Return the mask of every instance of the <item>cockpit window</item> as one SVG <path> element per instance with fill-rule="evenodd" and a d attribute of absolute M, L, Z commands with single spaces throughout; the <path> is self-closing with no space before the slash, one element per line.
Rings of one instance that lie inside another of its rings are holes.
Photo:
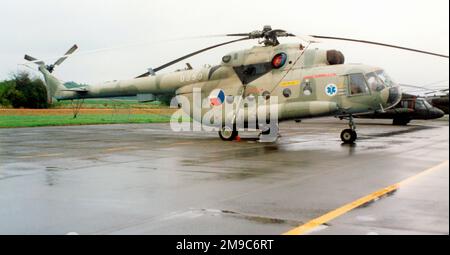
<path fill-rule="evenodd" d="M 349 77 L 349 94 L 351 95 L 366 94 L 369 92 L 368 89 L 365 78 L 363 74 L 350 74 Z"/>
<path fill-rule="evenodd" d="M 370 72 L 372 73 L 367 73 L 366 76 L 369 87 L 372 91 L 380 91 L 385 88 L 385 87 L 384 83 L 383 83 L 375 72 Z"/>
<path fill-rule="evenodd" d="M 427 110 L 427 109 L 423 100 L 419 99 L 417 101 L 416 99 L 415 107 L 416 109 L 421 110 Z"/>
<path fill-rule="evenodd" d="M 395 83 L 387 73 L 383 70 L 379 70 L 375 72 L 380 79 L 387 87 L 391 87 L 395 85 Z"/>
<path fill-rule="evenodd" d="M 429 101 L 423 100 L 423 101 L 424 103 L 427 108 L 430 109 L 434 107 L 428 102 Z"/>

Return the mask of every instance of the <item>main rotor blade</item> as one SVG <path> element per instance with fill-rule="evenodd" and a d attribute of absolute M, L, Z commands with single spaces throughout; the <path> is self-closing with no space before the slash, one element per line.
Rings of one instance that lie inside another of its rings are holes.
<path fill-rule="evenodd" d="M 294 36 L 305 42 L 312 43 L 321 43 L 322 41 L 317 38 L 307 35 L 292 35 Z"/>
<path fill-rule="evenodd" d="M 448 88 L 446 89 L 442 89 L 434 91 L 426 92 L 425 95 L 428 95 L 434 93 L 446 93 L 446 91 L 448 96 L 448 92 L 449 90 Z"/>
<path fill-rule="evenodd" d="M 233 34 L 226 34 L 223 36 L 241 36 L 239 37 L 244 36 L 249 36 L 249 33 L 237 33 Z"/>
<path fill-rule="evenodd" d="M 425 94 L 437 93 L 441 92 L 444 93 L 450 89 L 446 88 L 441 89 L 437 88 L 430 88 L 423 86 L 412 85 L 406 84 L 400 84 L 398 85 L 408 88 L 410 88 L 417 89 L 412 91 L 428 91 L 430 92 L 425 92 Z"/>
<path fill-rule="evenodd" d="M 393 45 L 382 43 L 364 40 L 353 39 L 347 38 L 335 37 L 325 36 L 315 35 L 311 35 L 312 37 L 321 39 L 325 39 L 338 40 L 355 42 L 362 43 L 371 44 L 381 46 L 394 48 L 404 50 L 416 52 L 426 54 L 445 58 L 449 58 L 449 56 L 447 55 L 440 54 L 421 50 Z"/>
<path fill-rule="evenodd" d="M 202 49 L 183 56 L 167 63 L 160 66 L 152 70 L 155 72 L 159 71 L 163 69 L 181 61 L 185 59 L 201 53 L 212 49 L 215 48 L 229 44 L 250 39 L 251 38 L 245 37 L 243 38 L 238 39 L 230 41 L 229 41 L 211 46 L 207 47 Z M 150 75 L 150 72 L 146 72 L 146 73 L 140 75 L 135 78 L 140 78 L 145 77 Z"/>
<path fill-rule="evenodd" d="M 32 62 L 38 65 L 41 65 L 46 64 L 42 61 L 36 61 L 39 60 L 35 58 L 26 54 L 24 57 L 25 60 Z"/>
<path fill-rule="evenodd" d="M 435 91 L 435 90 L 428 88 L 427 88 L 423 86 L 414 85 L 406 84 L 398 84 L 401 86 L 409 88 L 421 89 L 422 90 Z"/>
<path fill-rule="evenodd" d="M 78 47 L 76 44 L 74 45 L 65 53 L 63 57 L 59 58 L 54 64 L 55 66 L 59 65 L 67 59 L 67 57 L 78 49 Z"/>

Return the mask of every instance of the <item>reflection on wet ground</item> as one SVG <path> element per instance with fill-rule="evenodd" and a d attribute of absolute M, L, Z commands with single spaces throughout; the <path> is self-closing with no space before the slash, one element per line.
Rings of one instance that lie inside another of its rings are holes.
<path fill-rule="evenodd" d="M 0 129 L 0 233 L 21 234 L 45 233 L 60 234 L 75 232 L 84 234 L 278 234 L 362 196 L 415 174 L 448 158 L 448 121 L 415 122 L 407 126 L 393 126 L 384 121 L 357 120 L 358 142 L 352 145 L 343 144 L 338 137 L 347 124 L 334 119 L 318 119 L 281 124 L 281 138 L 275 143 L 259 143 L 255 141 L 255 133 L 243 133 L 240 141 L 222 142 L 215 133 L 175 133 L 169 130 L 169 124 L 113 125 Z"/>

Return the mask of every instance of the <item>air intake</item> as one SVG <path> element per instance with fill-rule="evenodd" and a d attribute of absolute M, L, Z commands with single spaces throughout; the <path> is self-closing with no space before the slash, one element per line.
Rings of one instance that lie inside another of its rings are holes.
<path fill-rule="evenodd" d="M 333 65 L 344 64 L 345 60 L 345 58 L 341 51 L 334 50 L 328 50 L 327 53 L 327 60 L 329 64 L 329 65 Z"/>

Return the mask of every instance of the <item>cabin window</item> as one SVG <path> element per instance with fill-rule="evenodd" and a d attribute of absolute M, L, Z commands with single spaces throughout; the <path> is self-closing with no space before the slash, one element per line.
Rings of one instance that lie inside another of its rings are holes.
<path fill-rule="evenodd" d="M 401 107 L 404 108 L 414 109 L 414 101 L 413 101 L 409 99 L 405 100 L 402 100 L 401 103 Z"/>
<path fill-rule="evenodd" d="M 357 73 L 359 74 L 350 74 L 349 77 L 349 94 L 352 95 L 359 95 L 368 94 L 369 92 L 364 75 L 361 73 Z"/>
<path fill-rule="evenodd" d="M 306 96 L 310 96 L 312 94 L 312 90 L 311 85 L 309 80 L 306 80 L 302 82 L 301 87 L 303 90 L 303 94 Z"/>
<path fill-rule="evenodd" d="M 380 79 L 375 72 L 370 72 L 372 73 L 367 73 L 366 76 L 369 87 L 371 90 L 372 91 L 380 91 L 384 89 L 385 87 L 383 83 Z"/>

